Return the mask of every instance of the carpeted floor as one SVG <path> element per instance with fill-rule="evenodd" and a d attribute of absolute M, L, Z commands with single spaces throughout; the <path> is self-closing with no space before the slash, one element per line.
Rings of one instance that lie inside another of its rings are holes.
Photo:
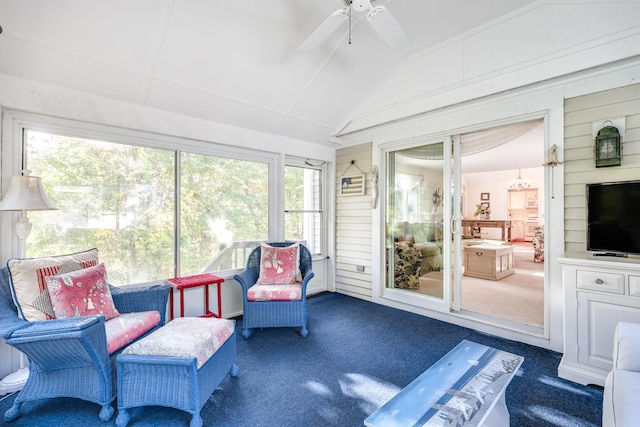
<path fill-rule="evenodd" d="M 301 338 L 296 329 L 285 328 L 258 330 L 247 340 L 241 337 L 241 318 L 237 319 L 238 360 L 239 372 L 236 378 L 226 377 L 202 410 L 204 426 L 303 426 L 307 427 L 340 426 L 363 426 L 364 419 L 429 367 L 464 338 L 524 356 L 524 363 L 505 392 L 513 427 L 560 426 L 600 426 L 602 394 L 601 388 L 582 386 L 556 377 L 561 354 L 516 342 L 506 340 L 421 316 L 338 294 L 326 293 L 309 298 L 309 336 Z M 25 404 L 23 416 L 5 425 L 17 427 L 74 426 L 115 426 L 115 415 L 108 423 L 98 420 L 99 406 L 67 397 Z M 169 408 L 151 407 L 132 410 L 130 426 L 187 426 L 191 416 L 181 411 Z M 9 408 L 14 396 L 0 401 L 1 414 Z"/>

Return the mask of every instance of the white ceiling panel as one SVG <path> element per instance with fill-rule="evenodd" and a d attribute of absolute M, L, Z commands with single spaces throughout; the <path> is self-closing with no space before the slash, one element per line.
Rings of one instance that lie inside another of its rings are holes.
<path fill-rule="evenodd" d="M 268 10 L 272 3 L 278 4 L 283 2 L 256 2 L 256 10 L 248 9 L 245 3 L 229 3 L 221 7 L 219 2 L 177 2 L 173 14 L 157 64 L 156 75 L 235 98 L 245 100 L 249 103 L 265 104 L 270 108 L 285 110 L 305 85 L 309 75 L 316 69 L 290 53 L 295 49 L 294 27 L 286 23 L 294 22 L 291 12 L 273 18 L 255 11 L 260 8 Z M 225 19 L 211 19 L 224 14 Z M 286 80 L 289 84 L 279 84 Z"/>
<path fill-rule="evenodd" d="M 367 104 L 363 113 L 372 112 L 379 108 L 383 108 L 394 104 L 424 97 L 428 93 L 442 87 L 450 86 L 464 81 L 464 46 L 462 42 L 458 42 L 435 51 L 430 51 L 423 55 L 416 55 L 410 62 L 406 62 L 399 67 L 382 82 L 378 90 Z"/>
<path fill-rule="evenodd" d="M 243 103 L 231 99 L 209 94 L 201 90 L 177 85 L 159 80 L 154 80 L 151 84 L 149 93 L 148 106 L 159 109 L 185 115 L 242 127 L 248 122 L 252 123 L 252 129 L 268 133 L 274 133 L 275 128 L 283 119 L 282 115 L 265 109 L 260 106 Z"/>
<path fill-rule="evenodd" d="M 466 0 L 430 0 L 406 1 L 388 0 L 383 2 L 375 2 L 386 6 L 411 38 L 413 42 L 409 52 L 414 53 L 434 46 L 456 37 L 477 27 L 534 2 L 530 0 L 494 0 L 488 1 Z"/>
<path fill-rule="evenodd" d="M 406 48 L 393 50 L 385 45 L 366 20 L 366 13 L 354 13 L 352 20 L 352 45 L 347 44 L 348 21 L 314 51 L 302 52 L 297 49 L 332 12 L 345 7 L 344 0 L 255 0 L 233 1 L 211 0 L 115 0 L 104 2 L 93 0 L 0 0 L 0 73 L 86 92 L 113 99 L 265 132 L 334 145 L 328 140 L 365 106 L 375 110 L 394 102 L 401 102 L 442 82 L 460 78 L 459 74 L 449 74 L 441 69 L 429 71 L 429 64 L 407 68 L 406 64 L 434 61 L 427 54 L 435 46 L 476 28 L 485 28 L 488 23 L 536 2 L 532 0 L 494 0 L 487 2 L 472 0 L 373 0 L 373 6 L 385 5 L 413 42 Z M 413 80 L 417 68 L 427 68 L 422 87 L 403 86 L 401 79 L 389 82 L 390 76 L 406 74 Z"/>
<path fill-rule="evenodd" d="M 140 101 L 145 79 L 141 74 L 107 64 L 97 62 L 12 38 L 0 38 L 0 72 L 6 74 L 37 81 L 127 102 L 136 103 Z"/>
<path fill-rule="evenodd" d="M 597 40 L 611 34 L 611 27 L 590 19 L 595 16 L 607 16 L 607 11 L 617 16 L 615 24 L 616 33 L 638 26 L 640 18 L 640 4 L 636 2 L 627 4 L 581 4 L 579 12 L 571 5 L 561 5 L 545 4 L 525 15 L 516 16 L 502 24 L 513 37 L 505 40 L 495 29 L 487 28 L 468 41 L 468 77 L 482 75 L 491 71 L 512 65 L 545 60 L 557 56 L 558 52 L 569 50 L 589 41 Z M 574 28 L 584 28 L 586 31 L 576 32 Z"/>
<path fill-rule="evenodd" d="M 162 35 L 162 19 L 170 0 L 110 0 L 108 2 L 94 1 L 62 0 L 46 0 L 1 0 L 0 5 L 0 18 L 5 36 L 15 37 L 51 50 L 81 56 L 103 64 L 112 64 L 145 71 L 151 63 L 154 41 Z"/>
<path fill-rule="evenodd" d="M 388 48 L 376 39 L 369 37 L 364 37 L 365 31 L 358 27 L 353 31 L 353 40 L 351 45 L 345 44 L 337 48 L 331 60 L 324 65 L 322 72 L 318 74 L 296 104 L 292 112 L 300 116 L 308 116 L 318 110 L 319 105 L 324 113 L 326 123 L 338 123 L 342 121 L 377 89 L 383 79 L 400 64 L 400 57 L 385 55 Z"/>
<path fill-rule="evenodd" d="M 279 124 L 275 131 L 275 133 L 311 142 L 333 146 L 337 146 L 333 143 L 328 143 L 328 139 L 327 135 L 331 135 L 335 132 L 335 128 L 321 124 L 302 119 L 289 115 Z"/>

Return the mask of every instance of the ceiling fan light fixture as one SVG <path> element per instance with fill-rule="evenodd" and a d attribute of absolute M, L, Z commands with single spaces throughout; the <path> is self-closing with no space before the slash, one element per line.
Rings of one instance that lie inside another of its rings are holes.
<path fill-rule="evenodd" d="M 412 42 L 398 23 L 393 17 L 386 7 L 380 6 L 373 7 L 371 4 L 377 0 L 343 0 L 346 7 L 335 11 L 308 37 L 298 49 L 301 51 L 310 51 L 315 49 L 333 34 L 340 27 L 342 22 L 348 20 L 349 44 L 351 44 L 351 19 L 352 11 L 368 11 L 367 16 L 367 20 L 383 42 L 393 49 L 404 48 Z"/>
<path fill-rule="evenodd" d="M 370 0 L 354 0 L 351 2 L 351 6 L 354 10 L 359 11 L 363 11 L 368 10 L 372 8 Z"/>

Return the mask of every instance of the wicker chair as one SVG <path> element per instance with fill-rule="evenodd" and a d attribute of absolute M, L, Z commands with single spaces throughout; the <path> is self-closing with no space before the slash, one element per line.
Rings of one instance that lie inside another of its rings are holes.
<path fill-rule="evenodd" d="M 243 338 L 249 338 L 252 328 L 279 327 L 301 327 L 300 333 L 302 337 L 307 336 L 307 311 L 306 290 L 308 282 L 314 275 L 312 268 L 312 259 L 309 250 L 304 246 L 300 244 L 299 257 L 299 266 L 302 276 L 301 300 L 273 301 L 252 301 L 248 299 L 248 291 L 256 282 L 259 276 L 260 270 L 261 250 L 260 246 L 254 249 L 249 256 L 245 270 L 233 278 L 242 286 L 243 302 Z M 293 242 L 273 242 L 268 244 L 274 247 L 289 247 Z"/>
<path fill-rule="evenodd" d="M 30 322 L 20 319 L 11 295 L 9 272 L 7 268 L 0 268 L 0 337 L 4 338 L 8 344 L 23 352 L 29 360 L 29 377 L 22 391 L 16 396 L 13 406 L 5 412 L 5 420 L 10 421 L 20 417 L 22 404 L 27 401 L 58 397 L 71 397 L 93 402 L 101 405 L 100 418 L 104 421 L 108 421 L 114 413 L 113 402 L 115 398 L 115 357 L 118 351 L 108 355 L 104 316 L 91 316 Z M 160 323 L 156 328 L 164 324 L 170 285 L 157 284 L 145 286 L 110 287 L 115 307 L 121 314 L 153 310 L 160 311 Z"/>

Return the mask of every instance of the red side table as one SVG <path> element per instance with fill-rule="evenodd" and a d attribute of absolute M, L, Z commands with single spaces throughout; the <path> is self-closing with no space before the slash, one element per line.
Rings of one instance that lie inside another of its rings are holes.
<path fill-rule="evenodd" d="M 205 286 L 205 306 L 204 308 L 205 314 L 199 317 L 213 317 L 220 318 L 222 314 L 221 293 L 221 285 L 224 281 L 224 279 L 208 273 L 201 274 L 170 279 L 166 280 L 172 287 L 180 291 L 180 317 L 184 317 L 184 289 L 202 286 Z M 217 286 L 217 301 L 218 299 L 217 313 L 214 313 L 209 310 L 209 285 L 216 284 Z M 171 308 L 170 313 L 170 319 L 173 320 L 174 303 L 173 288 L 170 293 L 170 304 Z"/>

